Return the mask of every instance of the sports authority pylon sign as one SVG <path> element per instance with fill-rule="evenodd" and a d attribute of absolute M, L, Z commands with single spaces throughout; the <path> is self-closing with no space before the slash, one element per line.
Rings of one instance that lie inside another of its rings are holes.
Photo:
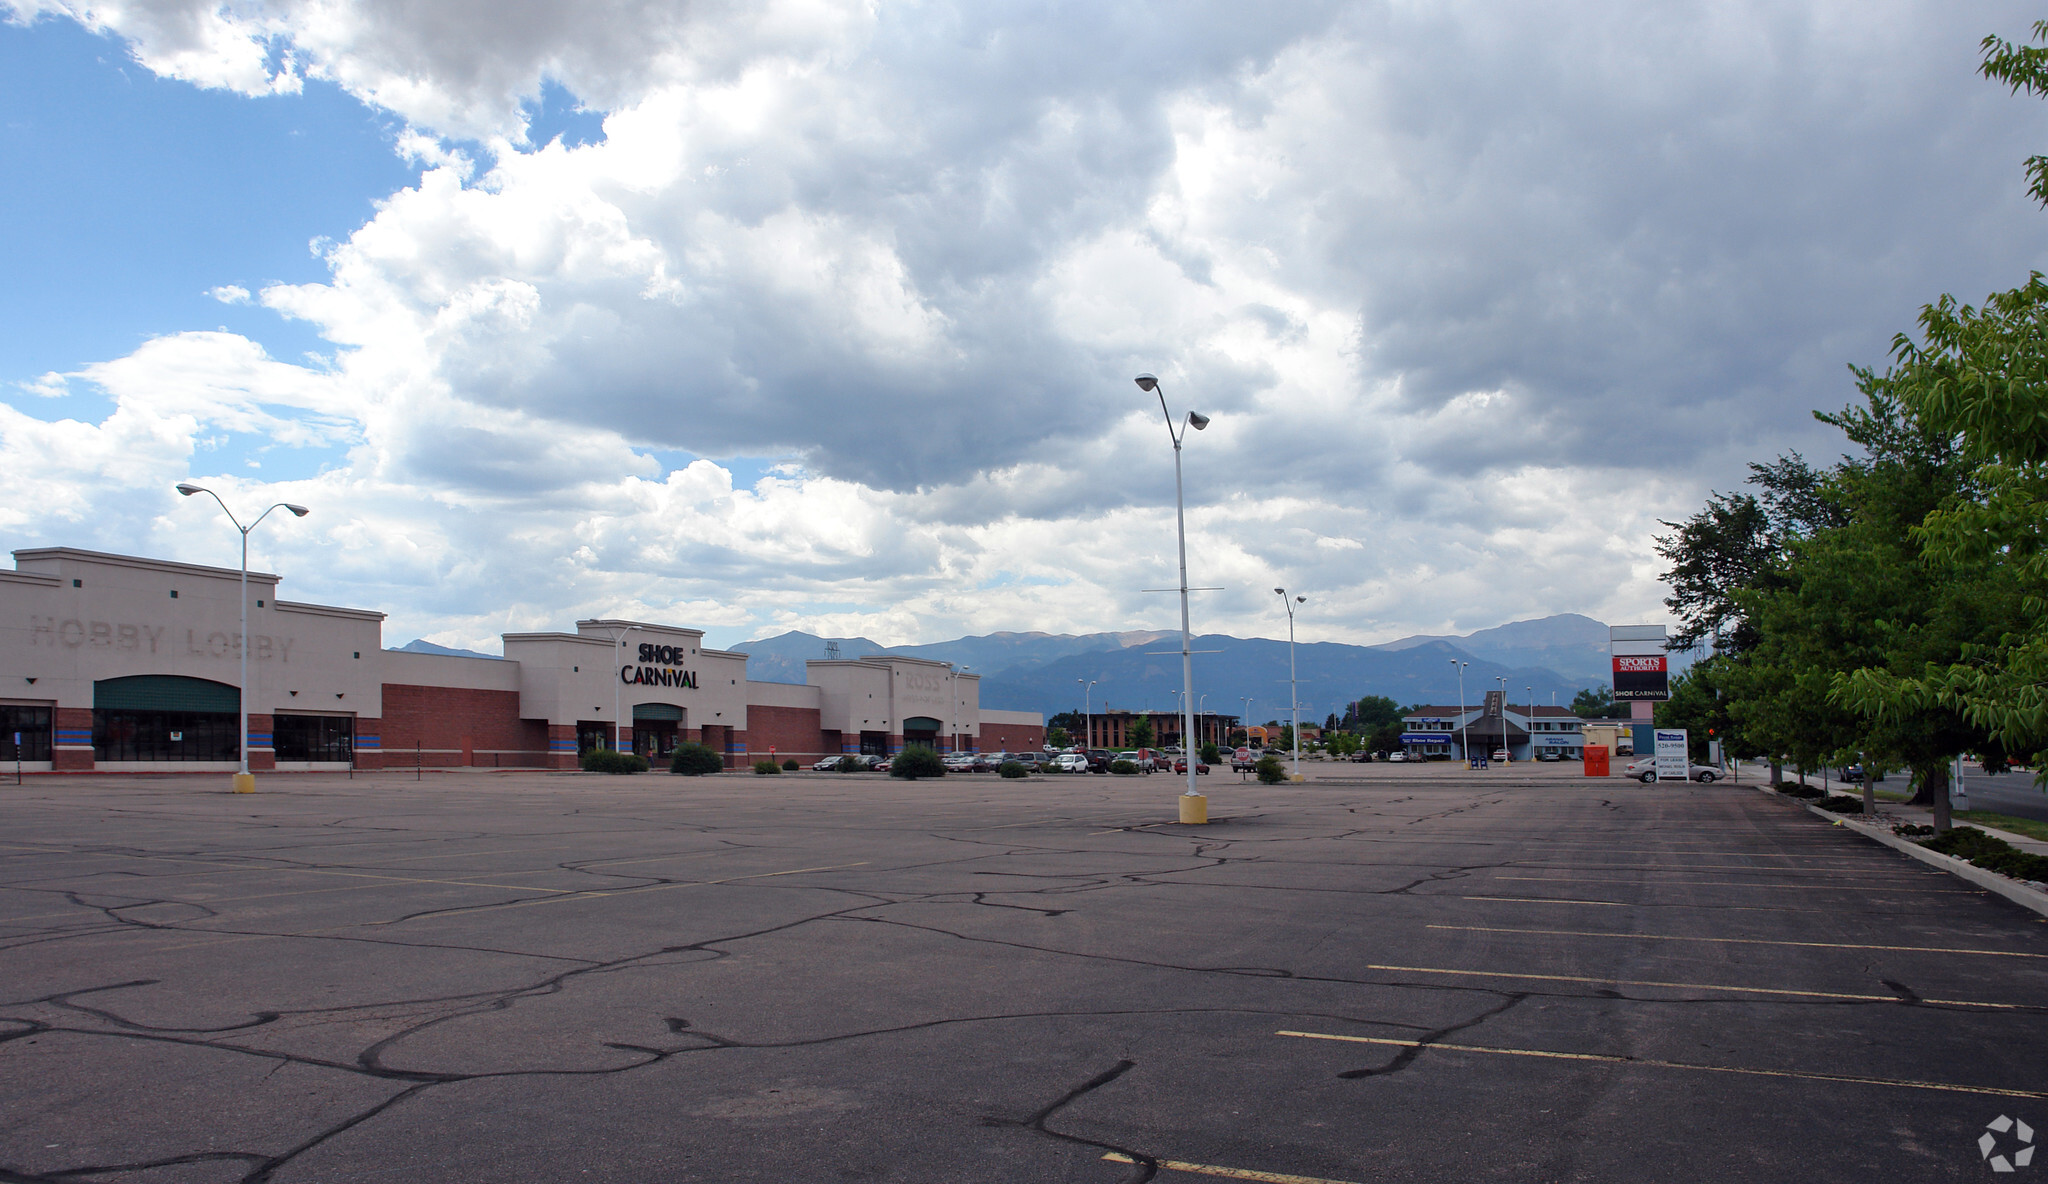
<path fill-rule="evenodd" d="M 1647 700 L 1658 701 L 1669 699 L 1668 655 L 1666 649 L 1666 627 L 1662 625 L 1625 625 L 1609 627 L 1612 662 L 1613 697 L 1617 701 Z"/>

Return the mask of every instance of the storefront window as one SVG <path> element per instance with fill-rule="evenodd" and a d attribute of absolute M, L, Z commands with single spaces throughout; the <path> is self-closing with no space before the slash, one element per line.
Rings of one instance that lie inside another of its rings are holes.
<path fill-rule="evenodd" d="M 239 757 L 239 716 L 229 712 L 94 709 L 93 743 L 96 762 L 165 761 L 234 761 Z"/>
<path fill-rule="evenodd" d="M 0 704 L 0 761 L 50 761 L 51 755 L 52 709 L 48 707 L 8 705 Z M 18 750 L 15 741 L 18 733 L 20 742 Z"/>
<path fill-rule="evenodd" d="M 346 762 L 351 760 L 353 741 L 353 718 L 348 716 L 280 715 L 273 719 L 273 747 L 276 759 L 282 761 Z"/>

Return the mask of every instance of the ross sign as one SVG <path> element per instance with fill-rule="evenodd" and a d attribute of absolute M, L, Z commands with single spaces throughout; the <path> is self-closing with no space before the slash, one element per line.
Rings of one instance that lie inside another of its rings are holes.
<path fill-rule="evenodd" d="M 1674 781 L 1682 783 L 1688 779 L 1690 771 L 1689 762 L 1688 734 L 1686 730 L 1658 728 L 1654 730 L 1654 748 L 1655 772 L 1659 781 Z"/>
<path fill-rule="evenodd" d="M 1666 649 L 1666 627 L 1661 625 L 1611 626 L 1610 633 L 1613 696 L 1616 701 L 1660 701 L 1669 699 L 1668 655 Z"/>

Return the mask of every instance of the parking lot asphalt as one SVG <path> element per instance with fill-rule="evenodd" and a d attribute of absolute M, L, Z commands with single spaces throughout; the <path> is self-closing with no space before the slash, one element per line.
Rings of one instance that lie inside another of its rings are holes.
<path fill-rule="evenodd" d="M 0 1179 L 66 1181 L 1078 1181 L 1955 1181 L 1992 1175 L 1978 1138 L 2002 1115 L 2048 1132 L 2048 929 L 2036 915 L 1748 789 L 1584 780 L 1565 768 L 1338 767 L 1286 786 L 1208 777 L 1210 826 L 1174 824 L 1173 778 L 962 776 L 908 784 L 873 775 L 266 777 L 257 796 L 225 794 L 214 778 L 42 778 L 0 796 Z M 2006 1124 L 1994 1153 L 2015 1154 L 2018 1127 Z"/>

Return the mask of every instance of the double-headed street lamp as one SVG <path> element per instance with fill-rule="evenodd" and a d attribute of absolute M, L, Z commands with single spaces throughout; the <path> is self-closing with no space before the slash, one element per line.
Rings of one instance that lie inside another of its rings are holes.
<path fill-rule="evenodd" d="M 1211 422 L 1208 418 L 1190 410 L 1178 427 L 1169 412 L 1158 378 L 1148 373 L 1142 373 L 1134 380 L 1141 390 L 1158 394 L 1162 411 L 1174 449 L 1176 487 L 1176 516 L 1179 560 L 1179 590 L 1182 624 L 1181 650 L 1185 693 L 1183 701 L 1183 738 L 1191 734 L 1193 698 L 1192 690 L 1191 639 L 1184 515 L 1184 500 L 1181 459 L 1182 444 L 1188 429 L 1203 430 Z M 1186 762 L 1187 786 L 1179 804 L 1179 820 L 1184 823 L 1206 823 L 1206 799 L 1196 792 L 1196 763 L 1190 759 Z"/>
<path fill-rule="evenodd" d="M 1296 676 L 1294 645 L 1294 609 L 1296 604 L 1306 604 L 1306 597 L 1296 596 L 1290 600 L 1286 589 L 1275 587 L 1274 592 L 1279 596 L 1287 613 L 1289 626 L 1290 700 L 1293 739 L 1292 768 L 1292 779 L 1297 782 L 1303 780 L 1299 770 L 1300 743 L 1298 682 Z"/>
<path fill-rule="evenodd" d="M 1084 750 L 1092 748 L 1092 688 L 1099 680 L 1076 679 L 1084 685 L 1084 730 L 1085 736 L 1082 746 Z"/>
<path fill-rule="evenodd" d="M 249 763 L 248 691 L 248 607 L 247 586 L 249 533 L 271 512 L 278 508 L 285 508 L 295 516 L 304 517 L 310 512 L 306 507 L 288 503 L 277 503 L 267 508 L 245 527 L 219 496 L 211 490 L 181 482 L 175 488 L 183 497 L 203 493 L 213 498 L 241 534 L 240 597 L 240 672 L 238 693 L 240 733 L 239 740 L 239 769 L 234 780 L 234 793 L 254 793 L 254 782 Z"/>

